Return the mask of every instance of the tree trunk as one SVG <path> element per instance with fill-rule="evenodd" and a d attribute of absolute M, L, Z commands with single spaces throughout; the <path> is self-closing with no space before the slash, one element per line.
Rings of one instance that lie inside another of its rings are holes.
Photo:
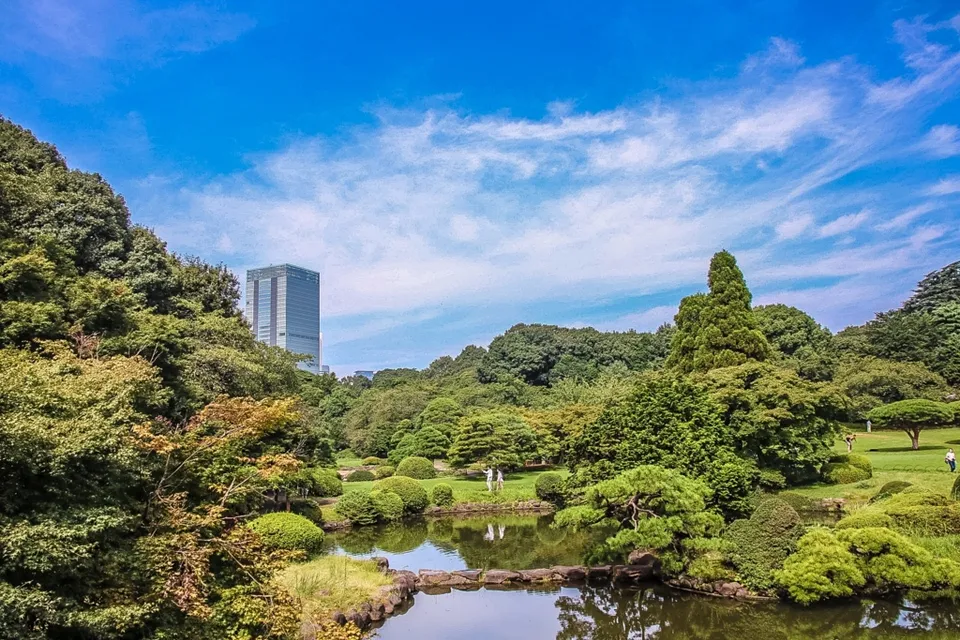
<path fill-rule="evenodd" d="M 917 429 L 911 433 L 912 447 L 913 450 L 919 450 L 919 430 Z"/>

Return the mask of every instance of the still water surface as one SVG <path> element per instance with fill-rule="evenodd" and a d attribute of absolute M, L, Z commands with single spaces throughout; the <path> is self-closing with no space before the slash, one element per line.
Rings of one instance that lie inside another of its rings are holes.
<path fill-rule="evenodd" d="M 377 632 L 380 640 L 635 640 L 725 639 L 742 640 L 908 640 L 960 640 L 960 607 L 951 602 L 915 603 L 907 601 L 851 601 L 806 609 L 785 604 L 742 602 L 687 594 L 653 584 L 639 587 L 614 589 L 606 586 L 565 587 L 536 590 L 501 590 L 453 591 L 441 595 L 416 594 L 413 606 L 403 614 L 389 618 Z M 385 556 L 394 569 L 524 569 L 584 563 L 591 549 L 606 536 L 606 532 L 574 532 L 551 528 L 552 516 L 505 516 L 430 519 L 336 533 L 326 537 L 331 551 L 358 557 Z"/>

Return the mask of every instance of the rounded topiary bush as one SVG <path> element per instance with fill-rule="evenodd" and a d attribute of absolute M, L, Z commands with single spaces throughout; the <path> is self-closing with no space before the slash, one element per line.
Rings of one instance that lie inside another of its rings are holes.
<path fill-rule="evenodd" d="M 369 456 L 362 459 L 361 464 L 367 466 L 374 466 L 383 464 L 384 460 L 378 457 L 374 456 Z"/>
<path fill-rule="evenodd" d="M 430 493 L 430 497 L 433 504 L 440 507 L 448 507 L 454 505 L 454 498 L 452 486 L 444 483 L 440 483 L 433 487 Z"/>
<path fill-rule="evenodd" d="M 431 479 L 436 477 L 436 470 L 432 462 L 427 458 L 415 456 L 403 458 L 396 468 L 395 475 L 418 479 Z"/>
<path fill-rule="evenodd" d="M 322 469 L 314 471 L 314 485 L 313 490 L 318 497 L 334 497 L 342 495 L 343 491 L 343 484 L 337 472 L 333 470 Z"/>
<path fill-rule="evenodd" d="M 870 478 L 871 474 L 858 467 L 849 464 L 835 463 L 829 463 L 824 465 L 822 472 L 824 480 L 830 484 L 849 484 L 863 481 Z"/>
<path fill-rule="evenodd" d="M 381 479 L 393 476 L 395 473 L 395 467 L 388 465 L 384 465 L 376 468 L 374 474 L 376 479 Z"/>
<path fill-rule="evenodd" d="M 952 487 L 950 495 L 952 499 L 960 501 L 960 476 L 954 481 Z"/>
<path fill-rule="evenodd" d="M 404 504 L 398 495 L 392 492 L 376 489 L 370 492 L 369 497 L 380 519 L 387 521 L 394 521 L 400 519 L 404 513 Z"/>
<path fill-rule="evenodd" d="M 556 472 L 545 472 L 538 477 L 535 483 L 535 492 L 537 497 L 541 500 L 547 501 L 557 505 L 562 505 L 566 499 L 565 481 L 562 475 Z"/>
<path fill-rule="evenodd" d="M 871 499 L 870 502 L 875 502 L 899 493 L 912 486 L 912 483 L 905 481 L 896 480 L 885 483 Z"/>
<path fill-rule="evenodd" d="M 356 482 L 371 481 L 375 480 L 375 476 L 373 472 L 366 470 L 356 470 L 350 473 L 346 478 L 346 482 Z"/>
<path fill-rule="evenodd" d="M 356 525 L 368 525 L 376 523 L 379 517 L 379 514 L 368 493 L 361 491 L 351 491 L 344 494 L 337 502 L 334 509 L 337 514 Z"/>
<path fill-rule="evenodd" d="M 261 537 L 266 545 L 273 548 L 291 550 L 301 550 L 309 552 L 318 550 L 322 544 L 324 537 L 323 531 L 315 524 L 305 517 L 294 513 L 282 512 L 261 515 L 246 525 Z"/>
<path fill-rule="evenodd" d="M 795 550 L 796 542 L 803 533 L 803 526 L 797 511 L 787 503 L 775 497 L 770 497 L 761 502 L 749 519 L 744 519 L 733 522 L 723 536 L 730 547 L 730 559 L 736 568 L 741 581 L 754 589 L 768 589 L 774 586 L 773 572 L 781 568 L 787 557 Z"/>
<path fill-rule="evenodd" d="M 852 528 L 881 527 L 892 527 L 894 523 L 893 519 L 885 513 L 877 511 L 861 511 L 852 514 L 841 519 L 836 525 L 837 529 Z"/>
<path fill-rule="evenodd" d="M 868 473 L 869 473 L 872 478 L 872 472 L 873 470 L 871 460 L 865 455 L 852 453 L 847 456 L 847 464 L 859 468 Z"/>
<path fill-rule="evenodd" d="M 418 482 L 410 477 L 395 475 L 395 476 L 378 481 L 373 488 L 394 493 L 400 497 L 404 505 L 404 513 L 409 514 L 422 513 L 429 503 L 429 497 L 425 488 Z"/>

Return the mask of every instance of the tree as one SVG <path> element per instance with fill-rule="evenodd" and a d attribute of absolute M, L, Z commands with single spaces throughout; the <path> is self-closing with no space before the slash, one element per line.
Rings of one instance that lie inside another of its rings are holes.
<path fill-rule="evenodd" d="M 464 415 L 463 407 L 455 400 L 446 396 L 441 396 L 430 401 L 418 417 L 417 421 L 421 428 L 431 427 L 441 432 L 449 438 L 454 432 L 460 419 Z"/>
<path fill-rule="evenodd" d="M 477 462 L 483 464 L 506 468 L 518 468 L 536 452 L 536 437 L 527 425 L 517 416 L 500 412 L 488 412 L 473 415 L 462 419 L 458 432 L 453 441 L 448 454 L 451 464 L 456 467 L 461 467 Z"/>
<path fill-rule="evenodd" d="M 752 310 L 759 328 L 771 346 L 785 356 L 792 356 L 805 347 L 819 351 L 828 345 L 831 337 L 829 330 L 821 326 L 810 316 L 797 308 L 781 304 L 774 304 L 756 307 Z"/>
<path fill-rule="evenodd" d="M 729 429 L 738 454 L 755 462 L 761 469 L 777 470 L 793 483 L 808 481 L 815 478 L 820 465 L 830 457 L 832 446 L 840 432 L 839 421 L 847 411 L 846 399 L 831 386 L 802 380 L 794 371 L 766 363 L 751 362 L 739 366 L 713 370 L 704 377 L 712 399 L 722 407 L 724 421 Z"/>
<path fill-rule="evenodd" d="M 752 297 L 733 255 L 725 250 L 713 255 L 708 275 L 709 294 L 694 294 L 683 299 L 676 317 L 677 329 L 673 339 L 673 350 L 667 364 L 683 372 L 702 371 L 741 364 L 749 360 L 763 361 L 770 355 L 770 347 L 760 330 L 750 307 Z"/>
<path fill-rule="evenodd" d="M 619 532 L 606 540 L 602 548 L 595 552 L 595 559 L 607 561 L 623 560 L 633 550 L 642 549 L 656 552 L 668 573 L 676 573 L 682 570 L 684 563 L 683 545 L 690 539 L 705 538 L 719 535 L 724 519 L 716 512 L 708 511 L 706 501 L 711 491 L 703 482 L 686 477 L 677 471 L 652 465 L 643 465 L 624 472 L 612 479 L 601 482 L 587 490 L 585 505 L 565 508 L 556 515 L 557 526 L 589 527 L 607 520 L 619 527 Z"/>
<path fill-rule="evenodd" d="M 954 418 L 954 411 L 948 404 L 921 399 L 899 401 L 875 408 L 869 412 L 868 417 L 877 427 L 903 430 L 910 436 L 913 450 L 919 449 L 919 433 L 926 427 L 946 426 L 952 423 Z"/>
<path fill-rule="evenodd" d="M 920 363 L 898 362 L 871 357 L 863 358 L 848 358 L 843 359 L 835 377 L 835 381 L 842 392 L 851 399 L 851 417 L 858 420 L 864 419 L 870 410 L 880 405 L 907 399 L 924 398 L 934 400 L 941 399 L 948 389 L 944 379 Z"/>
<path fill-rule="evenodd" d="M 957 261 L 927 275 L 921 280 L 910 299 L 904 303 L 903 310 L 909 313 L 920 312 L 931 312 L 942 305 L 952 303 L 960 303 L 960 261 Z"/>
<path fill-rule="evenodd" d="M 433 427 L 428 426 L 422 428 L 414 435 L 413 448 L 413 455 L 433 459 L 446 457 L 450 445 L 450 441 L 444 433 Z"/>

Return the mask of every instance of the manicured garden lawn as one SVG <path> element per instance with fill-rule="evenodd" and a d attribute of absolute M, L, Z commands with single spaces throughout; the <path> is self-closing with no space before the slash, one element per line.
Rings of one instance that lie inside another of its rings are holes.
<path fill-rule="evenodd" d="M 907 481 L 939 493 L 948 494 L 957 475 L 951 474 L 943 460 L 948 448 L 952 447 L 960 453 L 960 428 L 925 429 L 920 435 L 920 450 L 911 450 L 910 438 L 902 431 L 875 430 L 869 434 L 864 431 L 858 431 L 853 452 L 867 455 L 873 464 L 874 474 L 870 480 L 848 485 L 815 485 L 789 490 L 815 498 L 836 497 L 858 500 L 870 498 L 884 483 L 894 480 Z M 839 453 L 846 452 L 846 444 L 841 439 L 833 448 Z"/>
<path fill-rule="evenodd" d="M 460 476 L 439 477 L 434 479 L 420 481 L 429 493 L 432 487 L 440 483 L 445 483 L 450 485 L 454 493 L 454 497 L 457 502 L 507 502 L 536 499 L 535 490 L 536 478 L 544 471 L 530 471 L 526 472 L 506 473 L 504 479 L 504 487 L 502 492 L 491 493 L 487 491 L 484 476 L 480 475 L 468 478 Z M 374 482 L 345 482 L 343 486 L 345 491 L 361 490 L 368 491 L 373 487 Z M 556 469 L 560 472 L 566 474 L 566 470 Z"/>

